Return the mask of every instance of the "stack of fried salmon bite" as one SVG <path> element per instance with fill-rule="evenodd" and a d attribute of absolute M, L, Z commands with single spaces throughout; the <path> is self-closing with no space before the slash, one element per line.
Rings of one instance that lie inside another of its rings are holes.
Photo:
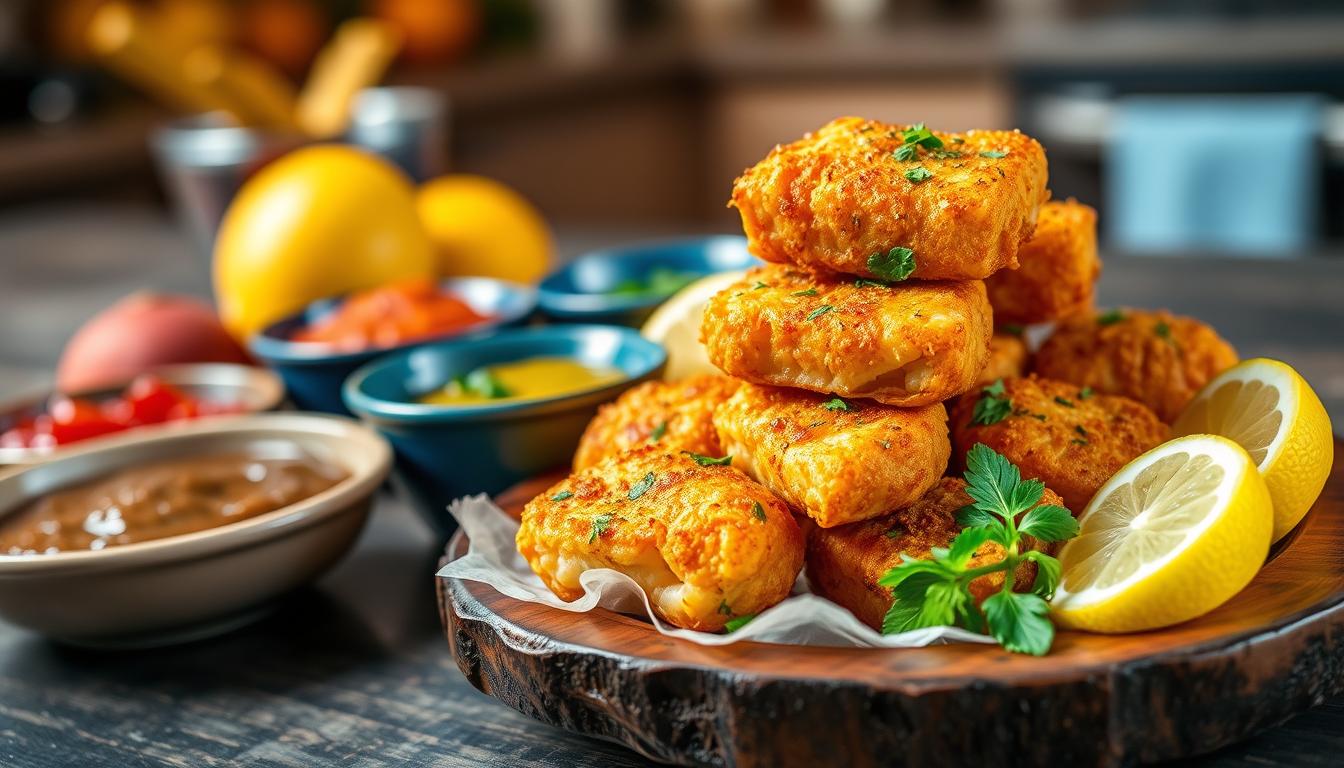
<path fill-rule="evenodd" d="M 877 580 L 904 556 L 924 558 L 956 537 L 955 511 L 971 503 L 959 475 L 968 449 L 983 442 L 1048 486 L 1041 503 L 1064 505 L 1077 515 L 1114 471 L 1167 438 L 1167 424 L 1205 382 L 1237 361 L 1235 352 L 1206 325 L 1162 312 L 1094 309 L 1094 286 L 1100 273 L 1094 210 L 1074 201 L 1049 201 L 1045 152 L 1039 143 L 1018 131 L 933 132 L 923 128 L 845 117 L 771 153 L 737 180 L 732 194 L 753 253 L 768 262 L 713 297 L 704 309 L 700 338 L 719 374 L 643 384 L 601 409 L 581 440 L 571 475 L 525 506 L 518 548 L 545 583 L 564 600 L 581 596 L 580 573 L 599 566 L 624 572 L 645 588 L 659 617 L 680 627 L 717 632 L 786 598 L 805 564 L 809 586 L 877 629 L 893 597 Z M 1051 323 L 1057 328 L 1032 359 L 1022 328 Z M 991 593 L 997 574 L 971 586 L 977 597 Z M 998 559 L 991 542 L 976 557 Z"/>

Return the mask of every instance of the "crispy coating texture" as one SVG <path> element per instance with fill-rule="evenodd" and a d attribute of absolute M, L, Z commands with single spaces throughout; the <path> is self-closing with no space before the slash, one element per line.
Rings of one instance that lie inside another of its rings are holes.
<path fill-rule="evenodd" d="M 1095 284 L 1101 274 L 1101 262 L 1098 256 L 1096 225 L 1097 215 L 1094 209 L 1071 199 L 1063 202 L 1051 201 L 1042 206 L 1034 234 L 1018 251 L 1020 266 L 1014 270 L 1003 270 L 986 279 L 986 286 L 996 322 L 1026 324 L 1058 321 L 1093 309 Z"/>
<path fill-rule="evenodd" d="M 741 382 L 722 375 L 703 374 L 678 382 L 649 381 L 627 391 L 614 402 L 603 405 L 585 430 L 574 457 L 574 470 L 582 470 L 626 450 L 646 444 L 655 444 L 667 452 L 674 453 L 684 450 L 715 457 L 723 455 L 711 418 L 713 411 L 736 391 Z M 653 440 L 661 428 L 661 434 Z"/>
<path fill-rule="evenodd" d="M 993 322 L 982 281 L 905 282 L 890 286 L 857 284 L 854 280 L 793 267 L 769 265 L 751 270 L 744 279 L 712 297 L 705 307 L 700 337 L 712 362 L 726 373 L 753 382 L 872 399 L 891 405 L 912 407 L 936 403 L 970 388 L 985 365 Z"/>
<path fill-rule="evenodd" d="M 732 617 L 757 613 L 786 598 L 802 566 L 803 536 L 785 504 L 739 471 L 727 466 L 702 467 L 686 456 L 645 446 L 605 460 L 556 484 L 524 506 L 517 548 L 545 584 L 560 598 L 573 601 L 583 594 L 579 576 L 588 569 L 611 568 L 629 575 L 644 588 L 657 615 L 675 626 L 704 631 L 719 631 Z"/>
<path fill-rule="evenodd" d="M 973 423 L 976 402 L 989 394 L 975 391 L 962 396 L 951 411 L 952 440 L 959 470 L 964 468 L 965 455 L 977 442 L 986 444 L 1019 467 L 1023 477 L 1037 477 L 1063 497 L 1065 506 L 1076 515 L 1082 512 L 1100 486 L 1129 461 L 1168 439 L 1168 428 L 1147 407 L 1129 398 L 1093 393 L 1086 397 L 1078 385 L 1034 376 L 1004 380 L 1003 396 L 1011 399 L 1011 412 L 1006 418 L 989 425 Z"/>
<path fill-rule="evenodd" d="M 851 525 L 813 531 L 808 537 L 806 566 L 809 583 L 814 591 L 848 609 L 866 624 L 880 631 L 883 619 L 893 600 L 891 590 L 878 584 L 878 580 L 890 569 L 900 564 L 902 552 L 917 559 L 930 559 L 932 547 L 948 547 L 961 529 L 955 518 L 956 511 L 972 502 L 963 479 L 947 477 L 941 479 L 926 493 L 913 503 L 874 519 Z M 978 604 L 1003 585 L 1004 575 L 1000 572 L 982 576 L 969 583 L 969 589 Z M 971 568 L 996 562 L 1004 556 L 1002 545 L 988 541 L 971 560 Z M 1019 569 L 1014 580 L 1015 588 L 1026 590 L 1035 578 L 1035 565 L 1030 563 Z M 1039 504 L 1061 504 L 1060 498 L 1047 487 Z M 1041 549 L 1033 539 L 1026 537 L 1027 548 Z"/>
<path fill-rule="evenodd" d="M 870 401 L 845 401 L 846 410 L 829 410 L 824 404 L 840 407 L 833 398 L 800 390 L 745 384 L 714 414 L 714 423 L 725 451 L 733 456 L 733 464 L 825 528 L 871 518 L 919 498 L 945 472 L 950 454 L 945 408 L 941 403 L 915 408 L 897 408 Z"/>
<path fill-rule="evenodd" d="M 1122 309 L 1118 321 L 1113 313 L 1080 316 L 1060 325 L 1040 349 L 1035 359 L 1035 370 L 1039 375 L 1090 387 L 1101 393 L 1124 395 L 1144 403 L 1164 421 L 1170 424 L 1207 382 L 1239 361 L 1236 351 L 1209 326 L 1194 319 L 1159 310 Z"/>
<path fill-rule="evenodd" d="M 902 131 L 908 126 L 888 124 L 844 116 L 790 144 L 777 146 L 766 158 L 744 172 L 735 182 L 731 204 L 739 210 L 751 252 L 765 260 L 818 267 L 842 273 L 872 277 L 868 257 L 901 245 L 915 252 L 914 279 L 982 279 L 1002 269 L 1016 267 L 1018 247 L 1031 235 L 1039 207 L 1048 198 L 1046 156 L 1039 142 L 1017 131 L 972 131 L 962 134 L 934 132 L 945 143 L 942 152 L 921 149 L 916 160 L 898 161 L 893 155 L 903 144 Z M 904 175 L 918 167 L 933 175 L 916 183 Z M 980 153 L 1002 153 L 1003 157 L 986 157 Z"/>
<path fill-rule="evenodd" d="M 1030 356 L 1027 345 L 1020 335 L 1007 333 L 994 333 L 990 340 L 988 360 L 976 383 L 976 388 L 993 383 L 996 380 L 1023 376 L 1027 372 Z"/>

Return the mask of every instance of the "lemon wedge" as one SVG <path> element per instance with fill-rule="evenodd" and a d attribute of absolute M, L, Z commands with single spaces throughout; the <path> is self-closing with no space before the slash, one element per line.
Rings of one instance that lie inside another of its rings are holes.
<path fill-rule="evenodd" d="M 1213 610 L 1241 590 L 1254 576 L 1267 556 L 1274 514 L 1267 487 L 1247 452 L 1230 439 L 1209 435 L 1197 435 L 1174 439 L 1134 459 L 1104 484 L 1079 518 L 1080 534 L 1061 549 L 1062 579 L 1050 607 L 1057 622 L 1064 627 L 1110 633 L 1141 631 L 1183 622 Z"/>
<path fill-rule="evenodd" d="M 1211 380 L 1185 408 L 1173 425 L 1173 435 L 1214 434 L 1230 438 L 1246 449 L 1264 477 L 1274 505 L 1275 519 L 1273 538 L 1276 542 L 1300 521 L 1321 493 L 1332 468 L 1333 444 L 1331 421 L 1319 398 L 1301 375 L 1286 363 L 1260 358 L 1244 361 Z"/>
<path fill-rule="evenodd" d="M 641 334 L 646 338 L 664 346 L 669 357 L 663 378 L 668 381 L 678 381 L 699 374 L 720 372 L 710 361 L 699 339 L 701 319 L 705 305 L 712 296 L 741 279 L 745 274 L 745 270 L 712 274 L 699 279 L 683 288 L 658 307 L 641 328 Z"/>

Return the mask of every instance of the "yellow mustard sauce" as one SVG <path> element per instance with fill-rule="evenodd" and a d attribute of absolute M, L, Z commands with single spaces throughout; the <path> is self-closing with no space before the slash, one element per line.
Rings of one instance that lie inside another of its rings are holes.
<path fill-rule="evenodd" d="M 619 369 L 602 366 L 589 366 L 568 357 L 536 357 L 514 362 L 484 367 L 455 378 L 443 387 L 419 398 L 421 403 L 439 405 L 468 405 L 537 399 L 566 394 L 614 383 L 623 378 L 624 374 Z"/>

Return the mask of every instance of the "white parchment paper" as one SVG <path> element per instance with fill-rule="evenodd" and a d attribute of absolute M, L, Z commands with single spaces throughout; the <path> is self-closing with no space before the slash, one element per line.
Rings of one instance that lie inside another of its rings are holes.
<path fill-rule="evenodd" d="M 943 627 L 921 629 L 896 635 L 883 635 L 865 625 L 845 609 L 811 592 L 801 575 L 790 597 L 762 613 L 733 633 L 718 634 L 682 629 L 667 624 L 655 617 L 644 591 L 629 577 L 611 569 L 591 569 L 580 576 L 585 595 L 572 603 L 560 600 L 536 576 L 516 549 L 515 538 L 520 524 L 482 495 L 455 500 L 448 509 L 471 539 L 468 554 L 442 567 L 437 576 L 482 582 L 512 598 L 581 614 L 600 607 L 623 613 L 646 616 L 659 633 L 703 645 L 718 646 L 746 640 L 797 645 L 857 647 L 917 647 L 939 642 L 957 641 L 991 643 L 992 639 L 957 628 Z"/>

